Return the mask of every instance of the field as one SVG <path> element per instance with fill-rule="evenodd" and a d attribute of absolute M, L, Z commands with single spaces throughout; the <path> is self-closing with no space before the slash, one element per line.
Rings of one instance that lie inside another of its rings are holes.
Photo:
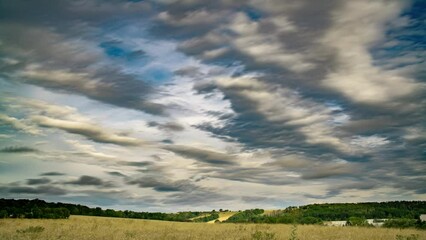
<path fill-rule="evenodd" d="M 19 219 L 0 219 L 0 240 L 39 239 L 50 240 L 62 239 L 67 240 L 76 239 L 81 240 L 88 239 L 99 240 L 109 239 L 113 240 L 136 239 L 157 239 L 178 240 L 182 239 L 189 240 L 193 239 L 198 240 L 220 239 L 247 240 L 255 239 L 260 240 L 272 239 L 327 240 L 389 240 L 410 239 L 426 240 L 426 231 L 411 229 L 402 230 L 398 229 L 365 228 L 351 227 L 335 227 L 299 225 L 295 230 L 293 226 L 279 224 L 273 225 L 259 224 L 219 224 L 197 223 L 170 222 L 98 217 L 72 216 L 68 219 L 63 220 Z M 291 238 L 292 231 L 296 233 L 296 238 Z M 408 239 L 412 234 L 418 235 Z"/>

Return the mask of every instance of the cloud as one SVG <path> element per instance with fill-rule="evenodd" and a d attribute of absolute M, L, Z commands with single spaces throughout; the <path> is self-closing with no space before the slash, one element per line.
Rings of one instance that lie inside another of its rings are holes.
<path fill-rule="evenodd" d="M 203 163 L 207 163 L 207 164 L 219 166 L 224 165 L 222 166 L 229 165 L 236 165 L 235 158 L 231 155 L 211 150 L 203 149 L 192 147 L 180 145 L 168 145 L 163 147 L 165 149 L 173 152 L 184 157 L 191 158 Z"/>
<path fill-rule="evenodd" d="M 189 27 L 187 26 L 202 25 L 209 25 L 219 21 L 221 16 L 220 14 L 213 14 L 203 9 L 204 10 L 199 10 L 187 12 L 183 13 L 185 15 L 180 17 L 172 15 L 168 12 L 163 12 L 159 13 L 157 19 L 163 22 L 176 27 L 182 26 Z"/>
<path fill-rule="evenodd" d="M 0 122 L 9 125 L 18 130 L 29 134 L 35 135 L 39 135 L 41 132 L 37 127 L 28 123 L 27 122 L 27 121 L 22 120 L 12 117 L 8 116 L 4 114 L 0 114 Z"/>
<path fill-rule="evenodd" d="M 112 176 L 125 177 L 127 176 L 122 173 L 117 171 L 113 171 L 112 172 L 108 172 L 106 173 Z"/>
<path fill-rule="evenodd" d="M 24 147 L 15 146 L 11 147 L 6 147 L 0 150 L 0 152 L 5 153 L 26 153 L 37 152 L 37 150 L 29 147 Z"/>
<path fill-rule="evenodd" d="M 42 176 L 62 176 L 66 174 L 59 172 L 46 172 L 39 175 Z"/>
<path fill-rule="evenodd" d="M 328 163 L 318 163 L 311 167 L 305 172 L 302 173 L 302 178 L 307 180 L 334 177 L 345 175 L 346 176 L 357 173 L 359 171 L 358 170 L 354 164 L 350 164 L 346 162 L 332 162 Z"/>
<path fill-rule="evenodd" d="M 352 149 L 342 138 L 337 136 L 331 124 L 333 114 L 331 110 L 325 106 L 303 98 L 296 92 L 289 89 L 268 85 L 255 78 L 247 76 L 233 78 L 223 78 L 217 80 L 217 85 L 234 104 L 233 106 L 236 112 L 247 114 L 257 114 L 263 117 L 268 122 L 275 124 L 284 129 L 287 128 L 293 129 L 305 138 L 306 143 L 315 145 L 320 144 L 332 147 L 342 152 L 350 153 Z"/>
<path fill-rule="evenodd" d="M 174 181 L 160 180 L 155 178 L 151 176 L 152 177 L 144 177 L 129 181 L 128 183 L 131 184 L 135 184 L 142 188 L 152 188 L 157 191 L 160 192 L 168 192 L 185 191 L 190 190 L 187 188 L 193 187 L 188 181 L 184 180 L 178 181 Z"/>
<path fill-rule="evenodd" d="M 6 34 L 0 39 L 4 48 L 3 53 L 13 59 L 17 59 L 20 64 L 8 65 L 4 67 L 6 79 L 41 86 L 48 89 L 82 95 L 95 100 L 121 107 L 144 111 L 156 115 L 161 115 L 165 113 L 165 107 L 147 100 L 148 95 L 154 92 L 152 86 L 133 75 L 124 72 L 118 67 L 112 67 L 110 62 L 104 56 L 100 47 L 95 45 L 89 40 L 75 40 L 67 38 L 67 36 L 42 27 L 22 24 L 0 24 L 0 30 Z M 28 41 L 24 39 L 37 39 L 37 41 Z"/>
<path fill-rule="evenodd" d="M 36 179 L 27 179 L 27 184 L 30 185 L 35 185 L 46 184 L 51 182 L 51 180 L 47 178 L 38 178 Z"/>
<path fill-rule="evenodd" d="M 101 143 L 109 143 L 126 146 L 139 146 L 142 142 L 135 138 L 120 135 L 108 132 L 96 125 L 88 123 L 66 120 L 55 119 L 53 118 L 41 116 L 35 116 L 31 118 L 35 122 L 41 127 L 54 128 L 60 129 L 70 133 L 82 135 L 93 141 Z"/>
<path fill-rule="evenodd" d="M 140 167 L 146 167 L 153 166 L 153 163 L 152 162 L 144 161 L 130 162 L 126 161 L 122 161 L 118 163 L 125 166 Z"/>
<path fill-rule="evenodd" d="M 328 74 L 326 78 L 322 81 L 323 85 L 341 93 L 352 101 L 359 103 L 372 104 L 391 104 L 405 97 L 409 97 L 416 94 L 420 89 L 425 89 L 425 85 L 418 83 L 414 80 L 374 66 L 373 60 L 368 50 L 371 47 L 382 39 L 386 23 L 393 19 L 397 18 L 402 8 L 402 2 L 394 1 L 358 1 L 344 3 L 341 8 L 334 12 L 333 17 L 333 25 L 328 31 L 321 41 L 329 48 L 336 51 L 336 69 Z M 358 20 L 363 18 L 363 22 Z"/>
<path fill-rule="evenodd" d="M 144 142 L 133 137 L 115 133 L 109 129 L 99 126 L 99 124 L 92 121 L 88 118 L 78 113 L 77 109 L 67 106 L 62 106 L 48 103 L 44 101 L 21 98 L 12 98 L 5 102 L 13 103 L 14 108 L 21 108 L 22 111 L 26 112 L 27 118 L 25 121 L 30 123 L 35 126 L 59 129 L 69 133 L 81 135 L 95 142 L 104 143 L 110 143 L 125 146 L 139 146 Z M 111 159 L 115 156 L 110 156 L 96 151 L 93 147 L 78 142 L 73 140 L 68 140 L 68 143 L 72 144 L 74 147 L 84 152 L 84 154 L 99 158 Z"/>
<path fill-rule="evenodd" d="M 0 11 L 3 20 L 0 24 L 0 93 L 11 97 L 0 97 L 0 144 L 17 148 L 0 150 L 10 160 L 1 162 L 2 177 L 14 184 L 0 187 L 0 191 L 10 196 L 34 196 L 48 199 L 136 209 L 141 206 L 158 211 L 174 211 L 187 208 L 206 209 L 225 205 L 241 209 L 253 207 L 271 208 L 289 204 L 319 202 L 387 200 L 400 198 L 421 199 L 425 194 L 424 181 L 425 118 L 423 44 L 423 13 L 417 2 L 386 0 L 349 2 L 334 0 L 202 1 L 198 0 L 126 1 L 32 1 L 16 0 L 4 4 Z M 18 146 L 39 146 L 43 148 L 28 162 L 28 154 L 10 154 L 32 151 Z M 21 178 L 26 166 L 32 168 L 38 177 Z M 62 179 L 61 167 L 65 167 L 67 176 L 78 177 Z M 49 164 L 45 159 L 56 159 Z"/>
<path fill-rule="evenodd" d="M 64 182 L 67 184 L 83 186 L 95 186 L 110 187 L 112 186 L 111 183 L 107 182 L 104 181 L 99 178 L 91 176 L 85 175 L 84 175 L 79 178 L 79 179 L 72 181 Z"/>
<path fill-rule="evenodd" d="M 181 124 L 173 122 L 168 122 L 163 124 L 155 122 L 151 121 L 153 122 L 149 122 L 148 125 L 152 127 L 157 127 L 162 130 L 168 131 L 179 132 L 184 130 L 185 129 Z"/>
<path fill-rule="evenodd" d="M 95 158 L 101 160 L 116 160 L 116 156 L 111 155 L 103 153 L 97 150 L 96 149 L 93 145 L 85 144 L 81 143 L 80 141 L 72 140 L 67 140 L 66 142 L 73 146 L 78 152 L 74 154 L 78 155 L 87 156 Z"/>
<path fill-rule="evenodd" d="M 67 191 L 63 189 L 54 186 L 44 185 L 43 186 L 35 187 L 36 188 L 30 187 L 7 187 L 6 189 L 9 193 L 18 194 L 34 194 L 41 195 L 39 194 L 50 195 L 63 195 L 67 194 Z"/>

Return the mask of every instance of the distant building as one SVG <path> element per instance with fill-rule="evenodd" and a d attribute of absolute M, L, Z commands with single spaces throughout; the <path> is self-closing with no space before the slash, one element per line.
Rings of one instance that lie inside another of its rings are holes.
<path fill-rule="evenodd" d="M 327 221 L 329 222 L 324 222 L 324 225 L 329 226 L 345 226 L 347 225 L 347 221 Z"/>
<path fill-rule="evenodd" d="M 421 214 L 420 217 L 420 221 L 422 222 L 426 221 L 426 214 Z"/>
<path fill-rule="evenodd" d="M 368 224 L 369 224 L 376 227 L 381 227 L 387 219 L 367 219 Z"/>

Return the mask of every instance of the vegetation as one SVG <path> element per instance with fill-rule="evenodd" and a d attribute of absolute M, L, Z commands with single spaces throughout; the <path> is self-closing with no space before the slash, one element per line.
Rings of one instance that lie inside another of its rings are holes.
<path fill-rule="evenodd" d="M 353 203 L 331 204 L 315 204 L 298 207 L 289 207 L 283 210 L 278 210 L 268 214 L 262 214 L 263 210 L 260 209 L 248 210 L 236 214 L 227 220 L 227 222 L 234 222 L 243 223 L 247 222 L 258 223 L 274 223 L 297 224 L 321 224 L 325 221 L 347 221 L 349 226 L 370 226 L 365 219 L 392 219 L 383 225 L 387 227 L 398 227 L 399 223 L 402 227 L 410 227 L 425 228 L 425 224 L 417 220 L 422 213 L 426 213 L 426 201 L 397 201 L 395 202 L 369 203 Z"/>
<path fill-rule="evenodd" d="M 39 200 L 14 200 L 0 199 L 0 218 L 8 218 L 6 217 L 15 218 L 46 218 L 55 219 L 68 218 L 70 215 L 70 211 L 65 207 L 61 204 L 57 204 L 47 203 L 43 201 Z"/>
<path fill-rule="evenodd" d="M 218 239 L 229 240 L 251 240 L 256 238 L 260 239 L 293 240 L 363 240 L 415 240 L 426 239 L 426 231 L 414 229 L 398 229 L 351 227 L 331 227 L 315 225 L 297 225 L 297 235 L 295 228 L 291 225 L 279 224 L 208 224 L 185 222 L 173 222 L 117 218 L 82 216 L 75 216 L 71 215 L 69 219 L 0 219 L 0 239 L 26 240 L 31 239 L 56 240 L 72 240 L 76 239 L 81 240 L 163 240 L 167 239 L 178 240 L 214 240 Z M 27 229 L 45 229 L 39 232 L 33 230 L 18 232 L 16 231 Z M 296 232 L 291 239 L 292 231 Z"/>
<path fill-rule="evenodd" d="M 205 214 L 205 212 L 184 212 L 172 213 L 150 212 L 119 211 L 108 209 L 104 210 L 98 207 L 94 208 L 89 208 L 89 207 L 77 204 L 59 203 L 50 203 L 37 199 L 32 200 L 22 199 L 18 200 L 10 199 L 0 199 L 0 218 L 50 218 L 67 218 L 71 215 L 101 216 L 106 217 L 132 218 L 141 219 L 147 219 L 171 221 L 190 221 L 189 219 Z"/>
<path fill-rule="evenodd" d="M 390 219 L 384 222 L 383 227 L 390 228 L 415 228 L 413 227 L 421 228 L 426 229 L 426 228 L 425 228 L 426 224 L 414 219 L 410 219 L 403 218 L 399 219 Z"/>

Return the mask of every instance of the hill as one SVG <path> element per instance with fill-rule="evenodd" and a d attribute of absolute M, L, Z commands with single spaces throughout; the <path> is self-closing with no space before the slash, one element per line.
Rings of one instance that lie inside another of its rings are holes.
<path fill-rule="evenodd" d="M 67 218 L 71 215 L 80 215 L 125 218 L 147 219 L 168 221 L 189 222 L 214 222 L 239 223 L 276 223 L 299 224 L 321 224 L 325 221 L 347 221 L 351 225 L 368 225 L 365 219 L 397 219 L 388 221 L 384 226 L 395 227 L 414 227 L 425 228 L 425 222 L 418 221 L 420 214 L 426 214 L 426 201 L 404 201 L 382 202 L 348 203 L 314 204 L 296 207 L 289 207 L 282 210 L 266 211 L 262 209 L 254 209 L 236 212 L 224 211 L 194 211 L 171 213 L 152 212 L 118 211 L 111 209 L 103 209 L 99 207 L 93 208 L 78 204 L 62 203 L 51 203 L 37 199 L 32 200 L 24 199 L 0 199 L 0 218 Z"/>

